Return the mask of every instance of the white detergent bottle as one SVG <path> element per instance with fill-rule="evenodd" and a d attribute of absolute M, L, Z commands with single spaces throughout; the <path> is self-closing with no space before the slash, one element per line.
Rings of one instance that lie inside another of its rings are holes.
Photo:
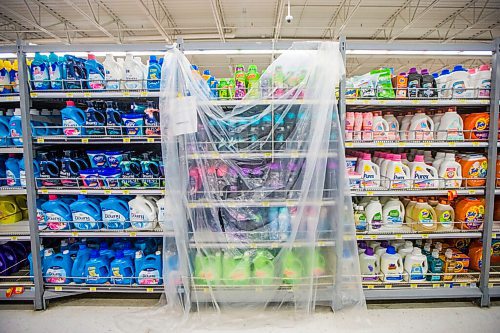
<path fill-rule="evenodd" d="M 362 279 L 364 281 L 373 281 L 378 280 L 380 271 L 379 261 L 379 257 L 375 254 L 373 248 L 367 247 L 365 251 L 359 255 L 359 257 Z"/>
<path fill-rule="evenodd" d="M 362 179 L 362 188 L 380 187 L 380 170 L 379 166 L 372 162 L 370 154 L 363 154 L 363 158 L 359 163 L 355 171 L 360 174 Z"/>
<path fill-rule="evenodd" d="M 393 189 L 399 189 L 408 188 L 410 185 L 410 170 L 408 166 L 404 165 L 401 161 L 401 155 L 397 154 L 392 154 L 392 160 L 388 163 L 386 172 L 385 177 L 387 178 L 388 184 L 386 187 Z"/>
<path fill-rule="evenodd" d="M 439 110 L 435 111 L 437 112 L 432 116 L 432 119 L 434 123 L 435 133 L 435 137 L 437 137 L 437 135 L 440 124 L 441 119 L 444 113 L 443 111 L 439 109 Z"/>
<path fill-rule="evenodd" d="M 455 153 L 446 153 L 444 160 L 439 164 L 438 174 L 441 179 L 440 186 L 444 188 L 459 188 L 462 183 L 462 168 L 459 162 L 455 162 Z"/>
<path fill-rule="evenodd" d="M 390 245 L 394 247 L 396 250 L 396 251 L 400 250 L 398 249 L 402 247 L 405 245 L 405 241 L 400 239 L 401 240 L 396 240 L 390 241 Z"/>
<path fill-rule="evenodd" d="M 398 253 L 401 257 L 404 263 L 405 258 L 408 254 L 412 253 L 414 246 L 413 248 L 413 243 L 410 241 L 405 241 L 405 245 L 399 248 Z"/>
<path fill-rule="evenodd" d="M 403 204 L 398 198 L 392 197 L 384 204 L 382 212 L 383 220 L 383 228 L 392 230 L 390 231 L 394 231 L 402 229 L 405 215 L 405 209 Z"/>
<path fill-rule="evenodd" d="M 143 196 L 139 195 L 134 198 L 128 202 L 130 214 L 130 219 L 132 228 L 138 230 L 151 230 L 155 228 L 157 224 L 157 209 L 155 203 L 147 199 Z"/>
<path fill-rule="evenodd" d="M 122 69 L 120 65 L 114 59 L 112 54 L 106 54 L 105 62 L 104 60 L 103 64 L 105 72 L 106 89 L 111 90 L 120 90 L 120 81 L 122 78 Z"/>
<path fill-rule="evenodd" d="M 409 128 L 408 139 L 410 141 L 416 140 L 420 141 L 425 140 L 434 140 L 434 124 L 431 118 L 427 115 L 421 111 L 418 111 L 413 117 Z"/>
<path fill-rule="evenodd" d="M 400 124 L 400 140 L 403 141 L 407 141 L 409 138 L 409 132 L 408 132 L 410 128 L 411 122 L 413 118 L 413 114 L 411 112 L 407 112 Z"/>
<path fill-rule="evenodd" d="M 437 188 L 439 185 L 439 180 L 438 173 L 437 169 L 425 163 L 423 155 L 416 155 L 414 160 L 411 164 L 410 169 L 410 177 L 412 180 L 414 188 Z"/>
<path fill-rule="evenodd" d="M 380 168 L 381 184 L 382 186 L 387 187 L 389 186 L 389 183 L 386 177 L 387 172 L 387 168 L 391 161 L 392 161 L 393 155 L 392 153 L 385 153 L 384 157 L 380 164 Z"/>
<path fill-rule="evenodd" d="M 387 112 L 384 116 L 383 118 L 385 119 L 389 126 L 389 130 L 387 136 L 388 140 L 399 140 L 399 132 L 400 128 L 399 123 L 397 119 L 393 114 L 392 112 Z"/>
<path fill-rule="evenodd" d="M 143 88 L 144 69 L 133 57 L 130 53 L 127 52 L 122 71 L 122 77 L 125 81 L 124 83 L 125 89 L 134 90 L 138 90 Z"/>
<path fill-rule="evenodd" d="M 436 213 L 437 222 L 438 224 L 437 231 L 450 231 L 454 229 L 455 214 L 453 208 L 446 200 L 442 199 L 437 205 L 434 209 Z"/>
<path fill-rule="evenodd" d="M 464 141 L 464 134 L 463 130 L 464 126 L 462 117 L 457 113 L 455 109 L 449 108 L 447 112 L 441 117 L 438 129 L 437 130 L 437 140 L 446 141 Z"/>
<path fill-rule="evenodd" d="M 389 246 L 386 251 L 382 256 L 380 260 L 381 261 L 380 265 L 380 269 L 382 274 L 382 281 L 389 281 L 393 282 L 398 281 L 403 281 L 403 273 L 404 269 L 401 257 L 397 252 L 396 254 L 395 247 Z"/>
<path fill-rule="evenodd" d="M 432 156 L 432 152 L 430 151 L 424 151 L 424 162 L 429 165 L 432 165 L 432 163 L 434 160 L 434 158 Z"/>
<path fill-rule="evenodd" d="M 441 98 L 450 98 L 451 94 L 451 92 L 449 88 L 449 81 L 450 73 L 448 69 L 443 69 L 440 75 L 437 80 L 436 78 L 436 83 L 438 90 L 438 96 Z"/>
<path fill-rule="evenodd" d="M 382 206 L 379 200 L 377 199 L 371 199 L 367 206 L 366 207 L 365 212 L 366 210 L 366 217 L 369 231 L 379 231 L 382 225 Z"/>
<path fill-rule="evenodd" d="M 491 70 L 489 65 L 485 64 L 484 64 L 479 67 L 477 74 L 476 72 L 476 76 L 475 84 L 476 92 L 476 96 L 480 98 L 489 98 L 490 96 L 491 82 Z"/>
<path fill-rule="evenodd" d="M 388 134 L 389 128 L 389 124 L 380 114 L 375 112 L 373 117 L 372 126 L 373 136 L 373 140 L 387 140 L 389 139 Z"/>
<path fill-rule="evenodd" d="M 405 281 L 411 281 L 409 282 L 418 281 L 424 281 L 426 278 L 426 274 L 428 269 L 427 256 L 423 255 L 421 249 L 416 246 L 411 253 L 407 255 L 404 261 L 404 267 L 405 273 L 404 277 Z"/>
<path fill-rule="evenodd" d="M 435 156 L 433 163 L 432 161 L 432 166 L 438 170 L 439 170 L 439 167 L 443 160 L 444 160 L 445 154 L 444 152 L 437 152 Z"/>
<path fill-rule="evenodd" d="M 401 153 L 401 162 L 406 165 L 409 166 L 410 166 L 411 162 L 410 163 L 407 157 L 407 153 Z"/>
<path fill-rule="evenodd" d="M 466 69 L 461 65 L 456 65 L 453 70 L 449 77 L 449 81 L 448 86 L 451 90 L 451 97 L 454 99 L 468 98 L 472 98 L 474 95 L 472 88 L 470 84 L 470 75 Z"/>

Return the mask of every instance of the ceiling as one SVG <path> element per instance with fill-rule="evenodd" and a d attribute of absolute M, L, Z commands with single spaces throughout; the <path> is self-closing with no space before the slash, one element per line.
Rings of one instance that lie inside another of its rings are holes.
<path fill-rule="evenodd" d="M 226 42 L 237 41 L 337 39 L 343 34 L 349 40 L 367 40 L 388 43 L 400 41 L 420 41 L 442 43 L 490 41 L 500 35 L 500 0 L 291 0 L 291 14 L 294 18 L 290 24 L 286 22 L 287 0 L 0 0 L 0 44 L 13 44 L 18 38 L 35 44 L 134 43 L 171 43 L 182 37 L 185 43 L 203 40 Z M 362 73 L 379 66 L 391 66 L 398 70 L 411 66 L 425 66 L 436 70 L 457 62 L 475 65 L 488 62 L 488 58 L 453 59 L 418 58 L 356 57 L 351 56 L 348 60 L 349 73 Z M 255 63 L 262 68 L 269 64 L 271 56 L 193 56 L 192 61 L 211 68 L 217 73 L 224 76 L 235 63 Z"/>

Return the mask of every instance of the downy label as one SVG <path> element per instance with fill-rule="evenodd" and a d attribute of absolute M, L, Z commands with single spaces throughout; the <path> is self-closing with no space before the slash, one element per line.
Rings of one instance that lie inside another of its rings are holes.
<path fill-rule="evenodd" d="M 78 229 L 96 229 L 98 225 L 97 223 L 88 223 L 96 221 L 93 217 L 86 213 L 82 212 L 73 212 L 72 214 L 75 227 Z M 81 222 L 80 221 L 85 223 L 78 223 L 76 222 Z"/>
<path fill-rule="evenodd" d="M 67 118 L 63 116 L 63 131 L 65 135 L 70 136 L 75 136 L 80 135 L 80 129 L 79 131 L 80 126 L 75 120 L 68 118 Z"/>
<path fill-rule="evenodd" d="M 6 182 L 7 186 L 15 186 L 16 184 L 16 179 L 14 173 L 10 170 L 6 170 Z"/>
<path fill-rule="evenodd" d="M 47 227 L 46 220 L 46 216 L 44 211 L 38 208 L 37 209 L 37 216 L 38 226 L 39 230 L 45 230 Z"/>
<path fill-rule="evenodd" d="M 160 278 L 160 273 L 157 269 L 153 268 L 147 268 L 143 270 L 138 274 L 138 283 L 141 285 L 155 285 L 159 284 Z"/>
<path fill-rule="evenodd" d="M 46 281 L 47 283 L 51 283 L 62 284 L 66 282 L 66 276 L 67 276 L 66 272 L 62 267 L 58 266 L 52 266 L 47 270 L 46 275 Z"/>
<path fill-rule="evenodd" d="M 46 215 L 45 213 L 48 228 L 52 230 L 61 230 L 67 228 L 68 225 L 64 219 L 59 215 L 55 213 L 51 212 L 46 212 Z"/>
<path fill-rule="evenodd" d="M 26 171 L 24 170 L 20 170 L 20 183 L 22 187 L 25 187 L 26 185 Z"/>
<path fill-rule="evenodd" d="M 125 216 L 118 212 L 114 210 L 108 209 L 104 210 L 102 210 L 103 222 L 105 222 L 106 227 L 110 229 L 123 229 L 124 227 L 124 223 L 126 220 Z"/>

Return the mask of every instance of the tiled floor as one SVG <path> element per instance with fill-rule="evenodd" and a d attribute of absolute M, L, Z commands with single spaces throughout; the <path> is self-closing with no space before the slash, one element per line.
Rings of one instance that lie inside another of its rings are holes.
<path fill-rule="evenodd" d="M 328 308 L 319 308 L 314 316 L 303 316 L 292 310 L 284 310 L 264 313 L 255 309 L 236 310 L 228 309 L 217 315 L 206 313 L 199 315 L 191 314 L 189 322 L 184 324 L 182 329 L 177 324 L 183 316 L 156 304 L 156 300 L 102 299 L 76 299 L 51 302 L 48 310 L 35 312 L 28 309 L 4 305 L 0 306 L 0 332 L 69 332 L 76 333 L 123 332 L 138 333 L 171 332 L 257 332 L 261 333 L 296 332 L 314 333 L 331 332 L 407 332 L 424 333 L 467 332 L 496 333 L 500 332 L 500 306 L 494 306 L 488 309 L 482 309 L 467 302 L 383 304 L 369 304 L 368 310 L 355 313 L 341 313 L 333 314 Z"/>

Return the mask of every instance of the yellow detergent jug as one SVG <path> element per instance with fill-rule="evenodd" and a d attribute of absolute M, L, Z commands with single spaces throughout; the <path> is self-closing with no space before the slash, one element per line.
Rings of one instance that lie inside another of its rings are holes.
<path fill-rule="evenodd" d="M 22 220 L 22 212 L 16 203 L 15 197 L 9 196 L 0 197 L 0 224 L 10 224 L 15 223 Z"/>
<path fill-rule="evenodd" d="M 430 204 L 421 199 L 420 198 L 411 211 L 411 226 L 413 230 L 421 232 L 429 232 L 436 231 L 437 225 L 436 213 Z"/>
<path fill-rule="evenodd" d="M 15 200 L 17 204 L 22 213 L 22 219 L 24 220 L 28 220 L 28 214 L 27 199 L 26 195 L 16 195 L 15 198 Z"/>

